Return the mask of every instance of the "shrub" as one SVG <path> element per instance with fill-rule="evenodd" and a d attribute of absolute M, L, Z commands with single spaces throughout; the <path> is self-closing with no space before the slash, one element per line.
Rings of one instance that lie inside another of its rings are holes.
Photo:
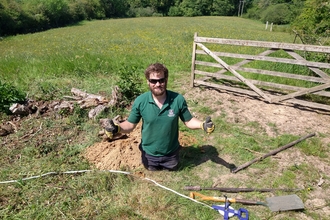
<path fill-rule="evenodd" d="M 171 6 L 173 7 L 170 7 L 168 15 L 170 16 L 174 16 L 172 17 L 177 16 L 182 16 L 183 15 L 179 7 L 175 6 Z"/>
<path fill-rule="evenodd" d="M 292 15 L 292 14 L 287 5 L 288 4 L 279 4 L 275 5 L 272 5 L 270 6 L 262 13 L 261 20 L 266 23 L 267 21 L 272 23 L 280 25 L 283 24 L 287 24 L 291 21 Z"/>
<path fill-rule="evenodd" d="M 21 103 L 26 101 L 26 95 L 24 92 L 20 91 L 13 86 L 7 83 L 2 83 L 0 80 L 0 111 L 5 113 L 8 114 L 10 113 L 9 108 L 11 104 L 17 103 Z"/>
<path fill-rule="evenodd" d="M 256 7 L 252 7 L 254 8 L 247 9 L 247 12 L 246 17 L 250 19 L 252 19 L 259 20 L 260 18 L 260 12 Z"/>
<path fill-rule="evenodd" d="M 123 66 L 119 73 L 119 79 L 117 84 L 120 90 L 120 92 L 122 96 L 122 100 L 123 102 L 121 103 L 123 107 L 130 105 L 133 100 L 144 91 L 142 84 L 141 71 L 139 70 L 135 67 L 127 67 Z"/>
<path fill-rule="evenodd" d="M 85 20 L 87 19 L 87 13 L 85 9 L 85 5 L 80 1 L 76 1 L 78 2 L 71 2 L 69 5 L 69 10 L 74 22 Z"/>
<path fill-rule="evenodd" d="M 301 15 L 300 13 L 292 23 L 292 27 L 299 33 L 304 43 L 308 44 L 329 45 L 330 43 L 329 39 L 330 35 L 330 18 L 329 14 L 330 8 L 330 4 L 325 0 L 308 0 L 305 4 L 305 8 L 303 9 Z"/>
<path fill-rule="evenodd" d="M 135 15 L 137 17 L 150 17 L 155 13 L 154 9 L 150 7 L 145 7 L 147 8 L 134 8 L 130 10 L 130 15 Z"/>

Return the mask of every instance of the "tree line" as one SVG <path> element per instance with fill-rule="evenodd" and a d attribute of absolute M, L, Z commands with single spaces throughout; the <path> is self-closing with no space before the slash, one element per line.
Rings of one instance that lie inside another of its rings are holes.
<path fill-rule="evenodd" d="M 330 8 L 330 3 L 326 0 L 0 0 L 0 36 L 10 36 L 10 35 L 31 33 L 59 27 L 67 26 L 84 20 L 103 19 L 133 17 L 162 16 L 184 16 L 188 17 L 197 16 L 242 16 L 251 19 L 261 20 L 263 22 L 269 22 L 280 25 L 289 24 L 304 36 L 310 36 L 303 38 L 307 41 L 316 41 L 319 36 L 323 38 L 329 35 L 330 18 L 329 14 Z"/>

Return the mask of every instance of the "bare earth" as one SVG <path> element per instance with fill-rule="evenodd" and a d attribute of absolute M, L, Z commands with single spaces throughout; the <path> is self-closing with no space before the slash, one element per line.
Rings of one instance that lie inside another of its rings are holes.
<path fill-rule="evenodd" d="M 193 89 L 185 89 L 186 93 L 184 95 L 188 102 L 199 102 L 210 106 L 215 112 L 210 116 L 215 117 L 225 113 L 226 120 L 231 123 L 239 123 L 244 124 L 250 122 L 258 122 L 269 136 L 277 136 L 283 134 L 293 134 L 301 137 L 314 132 L 321 139 L 322 145 L 330 147 L 330 116 L 329 112 L 325 112 L 307 109 L 301 109 L 288 105 L 281 105 L 269 104 L 254 98 L 227 93 L 222 91 L 195 88 Z M 108 170 L 117 170 L 124 168 L 131 170 L 142 168 L 138 146 L 140 139 L 140 126 L 135 131 L 124 137 L 110 142 L 103 141 L 87 148 L 83 155 L 94 164 L 97 169 Z M 310 197 L 305 203 L 305 207 L 311 209 L 316 209 L 321 216 L 330 216 L 330 209 L 327 204 L 328 200 L 329 190 L 323 190 L 321 186 L 329 185 L 330 166 L 329 159 L 330 157 L 329 152 L 325 152 L 328 156 L 325 162 L 311 156 L 306 156 L 298 150 L 281 151 L 278 161 L 283 169 L 290 166 L 303 163 L 312 164 L 321 176 L 316 180 L 315 189 L 310 193 Z M 221 176 L 221 181 L 225 181 L 228 178 L 236 177 L 241 179 L 248 178 L 246 175 L 238 173 L 234 174 L 229 173 Z M 189 139 L 180 134 L 180 142 L 182 146 L 191 145 L 195 140 Z M 313 219 L 301 213 L 299 219 Z M 223 159 L 230 161 L 230 156 L 222 155 Z M 198 113 L 196 113 L 191 109 L 193 114 L 198 118 Z M 275 217 L 275 219 L 281 219 L 281 214 Z M 281 173 L 281 169 L 274 172 Z M 296 187 L 306 187 L 302 185 Z"/>

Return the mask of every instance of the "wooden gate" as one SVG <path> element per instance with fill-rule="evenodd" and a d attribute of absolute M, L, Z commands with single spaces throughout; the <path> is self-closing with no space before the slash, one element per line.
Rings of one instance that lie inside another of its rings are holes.
<path fill-rule="evenodd" d="M 278 103 L 285 102 L 318 109 L 330 110 L 330 63 L 330 47 L 287 43 L 257 41 L 214 38 L 198 37 L 195 32 L 193 46 L 191 76 L 191 87 L 198 85 L 202 85 L 228 91 L 261 97 L 268 103 Z M 318 59 L 322 62 L 310 61 Z"/>

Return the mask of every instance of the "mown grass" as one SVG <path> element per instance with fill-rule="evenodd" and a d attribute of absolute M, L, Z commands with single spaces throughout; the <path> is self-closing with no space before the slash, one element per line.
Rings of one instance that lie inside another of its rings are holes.
<path fill-rule="evenodd" d="M 262 23 L 234 17 L 197 17 L 193 18 L 146 18 L 83 22 L 76 26 L 51 30 L 43 32 L 6 38 L 0 41 L 0 78 L 27 92 L 30 98 L 46 100 L 60 99 L 69 94 L 72 87 L 78 88 L 91 93 L 103 93 L 109 95 L 117 81 L 119 73 L 133 70 L 140 71 L 143 80 L 143 72 L 147 65 L 154 62 L 162 62 L 170 69 L 169 88 L 184 93 L 186 92 L 182 84 L 189 85 L 193 36 L 196 31 L 199 36 L 283 42 L 293 42 L 294 36 L 287 33 L 265 31 Z M 76 110 L 73 114 L 58 118 L 54 116 L 36 118 L 24 121 L 17 133 L 2 138 L 0 152 L 1 181 L 18 180 L 17 183 L 0 184 L 0 217 L 4 219 L 223 219 L 218 213 L 208 207 L 193 202 L 155 185 L 147 180 L 130 175 L 105 172 L 89 172 L 78 174 L 68 174 L 52 175 L 30 180 L 22 181 L 23 178 L 50 172 L 63 172 L 73 170 L 88 170 L 94 168 L 80 155 L 83 150 L 94 143 L 100 141 L 97 136 L 99 128 L 97 121 L 87 120 L 87 110 Z M 229 124 L 226 120 L 226 115 L 212 117 L 218 129 L 209 137 L 198 131 L 191 131 L 180 125 L 181 131 L 198 141 L 183 151 L 181 169 L 177 172 L 165 172 L 147 173 L 149 178 L 180 193 L 188 195 L 181 187 L 188 185 L 210 186 L 229 173 L 229 168 L 220 164 L 219 155 L 228 155 L 236 165 L 253 159 L 254 155 L 243 148 L 265 153 L 298 138 L 291 135 L 282 135 L 275 138 L 268 136 L 257 123 L 241 124 Z M 302 164 L 285 171 L 282 175 L 276 176 L 268 170 L 270 166 L 279 166 L 267 158 L 252 167 L 259 171 L 251 176 L 249 171 L 245 172 L 246 178 L 240 179 L 233 175 L 220 182 L 224 187 L 295 188 L 298 180 L 311 185 L 319 173 L 308 164 Z M 296 146 L 303 152 L 318 157 L 323 157 L 320 150 L 329 151 L 314 137 Z M 270 219 L 276 215 L 264 207 L 248 207 L 251 219 Z M 213 110 L 201 101 L 188 100 L 188 105 L 203 117 L 212 114 Z M 263 200 L 268 196 L 260 193 L 248 193 L 243 195 L 246 198 Z M 312 218 L 323 219 L 315 212 L 306 210 L 306 215 Z M 283 219 L 295 219 L 298 215 L 294 212 L 287 212 Z M 306 198 L 308 190 L 298 192 L 302 198 Z M 110 111 L 107 116 L 113 117 L 115 113 Z M 17 145 L 11 144 L 10 140 L 18 141 Z M 212 195 L 223 196 L 219 193 L 211 192 Z M 23 138 L 29 131 L 29 139 Z M 232 205 L 236 208 L 243 207 L 237 204 Z M 206 150 L 201 154 L 201 148 Z"/>

